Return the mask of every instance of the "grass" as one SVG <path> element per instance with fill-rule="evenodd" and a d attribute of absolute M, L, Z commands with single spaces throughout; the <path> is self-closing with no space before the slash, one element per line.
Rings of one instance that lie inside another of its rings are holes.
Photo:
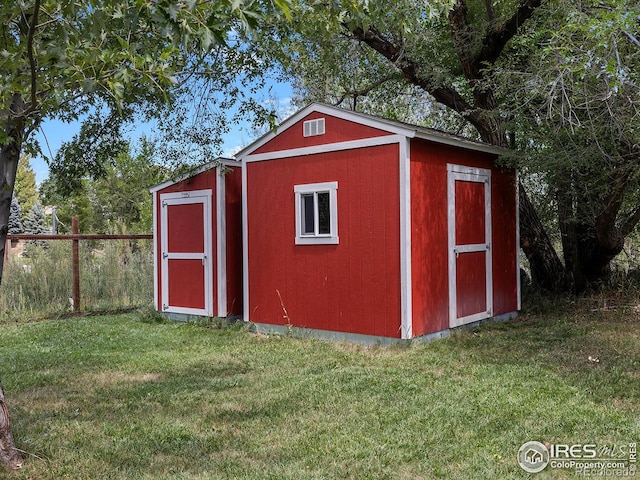
<path fill-rule="evenodd" d="M 528 476 L 516 463 L 517 450 L 525 442 L 621 444 L 640 439 L 640 315 L 630 307 L 602 311 L 597 303 L 564 307 L 554 314 L 523 314 L 516 322 L 490 325 L 427 344 L 388 348 L 356 346 L 305 339 L 257 336 L 240 327 L 216 329 L 199 325 L 144 321 L 141 314 L 79 318 L 2 326 L 0 330 L 0 363 L 17 446 L 28 453 L 25 468 L 7 477 L 18 479 L 446 479 L 573 478 L 568 470 L 549 470 Z"/>

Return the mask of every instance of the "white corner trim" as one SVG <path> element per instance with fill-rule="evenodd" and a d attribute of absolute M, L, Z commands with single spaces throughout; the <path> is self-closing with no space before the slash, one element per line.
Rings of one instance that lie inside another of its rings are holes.
<path fill-rule="evenodd" d="M 247 164 L 243 161 L 241 172 L 242 178 L 241 186 L 242 188 L 242 196 L 241 194 L 242 203 L 241 207 L 242 211 L 242 254 L 243 260 L 242 267 L 243 275 L 242 279 L 243 283 L 243 320 L 250 323 L 249 296 L 249 268 L 248 233 L 248 229 L 247 184 Z"/>
<path fill-rule="evenodd" d="M 216 170 L 216 245 L 217 267 L 217 311 L 216 313 L 218 317 L 225 317 L 228 315 L 227 308 L 227 273 L 226 248 L 226 176 L 223 172 L 223 168 L 217 167 Z"/>
<path fill-rule="evenodd" d="M 244 162 L 250 162 L 281 159 L 330 152 L 370 147 L 399 143 L 407 137 L 400 135 L 384 135 L 384 136 L 327 144 L 270 152 L 252 155 L 246 155 L 243 159 Z"/>
<path fill-rule="evenodd" d="M 400 272 L 401 294 L 401 339 L 409 339 L 413 337 L 412 322 L 413 322 L 412 309 L 412 263 L 411 250 L 412 246 L 411 227 L 411 194 L 410 171 L 410 139 L 406 138 L 404 142 L 400 142 L 399 147 L 399 162 L 400 200 L 399 204 L 400 212 Z"/>
<path fill-rule="evenodd" d="M 159 280 L 158 275 L 159 271 L 158 258 L 158 246 L 159 234 L 158 230 L 157 197 L 157 192 L 152 192 L 153 212 L 153 266 L 154 284 L 154 307 L 156 311 L 160 311 L 159 292 Z"/>

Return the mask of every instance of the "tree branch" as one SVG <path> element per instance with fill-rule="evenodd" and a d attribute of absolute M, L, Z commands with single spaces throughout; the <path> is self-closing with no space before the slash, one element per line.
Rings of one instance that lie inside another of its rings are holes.
<path fill-rule="evenodd" d="M 527 21 L 542 4 L 542 0 L 521 0 L 520 4 L 518 8 L 511 18 L 501 25 L 490 24 L 482 43 L 482 48 L 473 61 L 473 70 L 479 73 L 485 63 L 493 64 L 499 57 L 507 44 L 515 35 L 519 27 Z"/>
<path fill-rule="evenodd" d="M 595 221 L 596 230 L 595 233 L 596 237 L 601 244 L 608 247 L 616 246 L 624 238 L 615 227 L 615 221 L 622 205 L 627 188 L 629 184 L 630 176 L 628 169 L 616 168 L 611 175 L 612 177 L 609 183 L 612 187 L 606 200 L 603 210 L 596 216 Z"/>
<path fill-rule="evenodd" d="M 34 49 L 33 44 L 35 32 L 38 22 L 38 16 L 40 8 L 40 0 L 35 0 L 30 22 L 29 26 L 27 42 L 27 53 L 29 62 L 31 79 L 31 98 L 29 106 L 23 116 L 27 116 L 37 109 L 37 64 L 34 55 Z"/>
<path fill-rule="evenodd" d="M 364 43 L 385 57 L 401 71 L 406 81 L 420 87 L 435 98 L 435 100 L 452 109 L 458 113 L 468 118 L 472 124 L 476 114 L 475 110 L 455 89 L 441 85 L 437 85 L 432 79 L 424 78 L 418 74 L 418 64 L 406 58 L 402 46 L 394 44 L 385 38 L 376 28 L 372 26 L 365 31 L 360 27 L 353 27 L 350 31 L 356 39 Z"/>
<path fill-rule="evenodd" d="M 640 206 L 638 206 L 625 222 L 624 222 L 620 228 L 620 232 L 623 237 L 628 236 L 631 232 L 640 222 Z"/>
<path fill-rule="evenodd" d="M 397 74 L 390 74 L 370 84 L 365 87 L 360 89 L 350 90 L 345 90 L 343 94 L 339 98 L 334 105 L 339 105 L 349 96 L 357 97 L 361 96 L 365 96 L 378 87 L 391 80 L 397 78 Z"/>

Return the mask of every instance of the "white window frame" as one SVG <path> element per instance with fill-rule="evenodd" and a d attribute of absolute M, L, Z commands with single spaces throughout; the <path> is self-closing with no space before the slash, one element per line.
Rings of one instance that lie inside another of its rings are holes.
<path fill-rule="evenodd" d="M 338 182 L 330 182 L 296 185 L 294 186 L 295 202 L 296 233 L 295 240 L 295 245 L 335 244 L 339 243 L 338 231 L 337 208 L 337 196 Z M 330 233 L 326 234 L 319 234 L 319 218 L 317 207 L 317 194 L 329 192 L 330 226 Z M 302 215 L 303 211 L 302 202 L 302 195 L 314 194 L 314 234 L 303 234 L 303 226 Z"/>

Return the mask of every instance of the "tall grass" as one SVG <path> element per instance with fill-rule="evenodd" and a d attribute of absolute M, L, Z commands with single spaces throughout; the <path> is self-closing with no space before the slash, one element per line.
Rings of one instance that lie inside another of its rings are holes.
<path fill-rule="evenodd" d="M 6 260 L 0 293 L 0 322 L 19 321 L 65 314 L 73 310 L 72 250 L 70 241 L 49 241 L 36 245 L 28 245 L 25 249 L 25 255 L 11 257 Z M 101 242 L 80 242 L 80 275 L 81 311 L 107 310 L 146 306 L 151 305 L 153 298 L 153 262 L 151 241 L 108 240 Z"/>

